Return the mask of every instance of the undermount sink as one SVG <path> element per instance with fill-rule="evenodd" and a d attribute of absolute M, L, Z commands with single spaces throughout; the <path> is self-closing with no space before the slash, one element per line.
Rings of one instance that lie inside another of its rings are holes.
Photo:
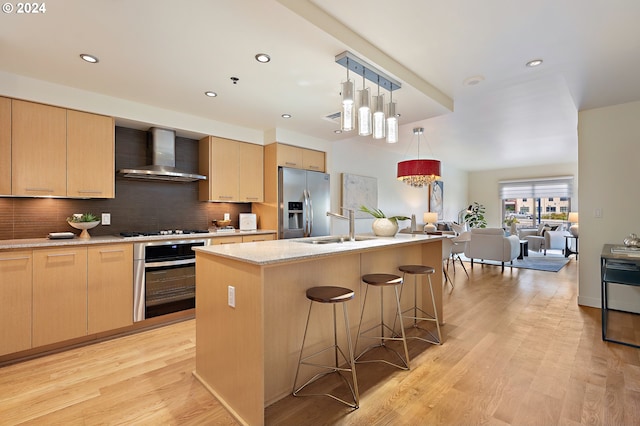
<path fill-rule="evenodd" d="M 325 244 L 346 243 L 351 242 L 348 236 L 330 236 L 328 237 L 320 237 L 308 239 L 300 240 L 296 240 L 296 242 L 311 244 Z M 355 236 L 355 241 L 365 241 L 377 238 L 376 237 L 370 236 Z"/>

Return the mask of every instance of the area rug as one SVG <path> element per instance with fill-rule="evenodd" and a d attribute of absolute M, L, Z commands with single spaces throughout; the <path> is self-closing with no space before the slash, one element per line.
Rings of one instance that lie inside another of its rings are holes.
<path fill-rule="evenodd" d="M 512 264 L 505 262 L 505 268 L 509 267 L 535 270 L 553 272 L 558 272 L 571 260 L 560 255 L 549 255 L 545 256 L 531 251 L 529 256 L 526 256 L 522 259 L 515 259 Z M 474 259 L 474 263 L 501 266 L 501 262 L 485 260 Z M 471 261 L 463 256 L 460 257 L 465 261 Z"/>

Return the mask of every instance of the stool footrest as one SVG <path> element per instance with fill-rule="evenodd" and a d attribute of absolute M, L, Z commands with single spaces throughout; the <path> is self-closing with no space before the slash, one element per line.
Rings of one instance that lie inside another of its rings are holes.
<path fill-rule="evenodd" d="M 405 360 L 399 352 L 389 347 L 383 343 L 372 345 L 366 348 L 355 358 L 355 362 L 358 364 L 382 362 L 400 369 L 403 370 L 409 370 L 410 368 Z M 401 362 L 401 364 L 395 363 L 384 359 L 380 359 L 362 360 L 360 358 L 367 353 L 376 348 L 381 348 L 395 355 Z M 404 340 L 401 338 L 394 338 L 394 340 Z"/>

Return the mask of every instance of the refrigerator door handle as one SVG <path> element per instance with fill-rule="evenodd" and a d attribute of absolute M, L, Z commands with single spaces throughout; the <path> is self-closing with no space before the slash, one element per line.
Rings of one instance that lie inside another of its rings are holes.
<path fill-rule="evenodd" d="M 304 203 L 303 208 L 304 211 L 303 216 L 304 223 L 303 236 L 306 237 L 310 236 L 309 227 L 310 227 L 309 220 L 309 199 L 307 190 L 305 189 L 303 192 Z"/>
<path fill-rule="evenodd" d="M 308 205 L 309 231 L 309 236 L 313 236 L 313 223 L 314 219 L 313 214 L 313 210 L 312 199 L 311 194 L 309 190 L 307 190 Z"/>

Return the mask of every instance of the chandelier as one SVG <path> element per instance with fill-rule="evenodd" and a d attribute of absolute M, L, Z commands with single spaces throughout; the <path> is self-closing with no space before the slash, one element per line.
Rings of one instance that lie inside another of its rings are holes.
<path fill-rule="evenodd" d="M 424 128 L 414 128 L 413 131 L 418 140 L 418 159 L 399 162 L 397 166 L 397 179 L 413 187 L 421 187 L 430 185 L 433 181 L 441 179 L 441 164 L 439 160 L 420 159 L 419 148 L 420 150 L 420 135 L 424 133 Z"/>
<path fill-rule="evenodd" d="M 335 57 L 335 61 L 347 69 L 347 79 L 342 83 L 341 128 L 343 132 L 357 129 L 360 136 L 368 136 L 373 135 L 373 139 L 385 139 L 389 143 L 398 143 L 398 116 L 396 112 L 396 104 L 393 100 L 393 91 L 402 87 L 400 83 L 354 55 L 350 52 L 346 51 Z M 354 82 L 349 79 L 349 70 L 362 77 L 362 90 L 358 90 L 357 106 L 354 97 Z M 369 93 L 369 89 L 365 87 L 366 79 L 377 85 L 377 96 L 373 96 L 372 103 Z M 381 88 L 387 90 L 390 94 L 390 101 L 386 106 L 384 102 L 384 94 L 379 93 Z M 373 110 L 369 105 L 373 104 Z"/>

